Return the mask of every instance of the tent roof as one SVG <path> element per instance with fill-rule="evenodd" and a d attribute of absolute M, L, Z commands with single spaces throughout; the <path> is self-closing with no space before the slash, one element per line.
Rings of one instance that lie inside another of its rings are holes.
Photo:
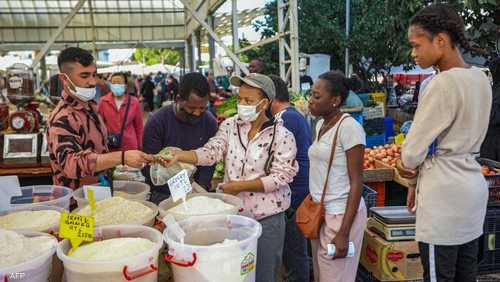
<path fill-rule="evenodd" d="M 184 8 L 179 0 L 150 0 L 146 1 L 134 0 L 92 0 L 96 33 L 96 40 L 99 44 L 114 43 L 125 45 L 129 43 L 146 42 L 158 42 L 171 43 L 184 40 Z M 64 19 L 71 11 L 78 1 L 73 0 L 1 0 L 0 7 L 0 48 L 9 50 L 22 49 L 22 47 L 14 48 L 17 43 L 30 47 L 34 44 L 44 43 L 56 29 L 60 26 Z M 87 2 L 75 16 L 55 43 L 90 43 L 92 39 L 92 32 L 90 12 Z"/>
<path fill-rule="evenodd" d="M 148 47 L 154 48 L 183 47 L 186 29 L 185 24 L 184 5 L 178 0 L 91 0 L 93 9 L 96 35 L 97 49 Z M 79 0 L 0 0 L 0 51 L 27 50 L 38 50 L 59 26 L 76 5 Z M 86 2 L 56 41 L 52 49 L 60 49 L 77 45 L 84 48 L 92 49 L 92 27 L 89 6 Z M 216 32 L 220 35 L 231 34 L 231 22 L 229 13 L 215 14 L 215 22 Z M 252 19 L 262 15 L 262 8 L 239 11 L 239 26 L 249 25 Z"/>

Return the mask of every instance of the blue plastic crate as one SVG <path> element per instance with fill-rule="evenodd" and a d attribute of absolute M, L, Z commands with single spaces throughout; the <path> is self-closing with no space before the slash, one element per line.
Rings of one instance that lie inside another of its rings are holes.
<path fill-rule="evenodd" d="M 362 193 L 362 198 L 363 196 L 368 212 L 370 209 L 371 208 L 376 206 L 377 195 L 377 192 L 369 187 L 365 185 L 364 185 Z"/>
<path fill-rule="evenodd" d="M 384 145 L 385 143 L 385 134 L 379 134 L 381 135 L 366 136 L 366 147 L 369 148 L 376 146 Z"/>
<path fill-rule="evenodd" d="M 362 112 L 363 111 L 358 112 L 353 112 L 349 114 L 359 123 L 362 127 L 364 123 L 364 118 Z"/>
<path fill-rule="evenodd" d="M 487 211 L 484 224 L 484 234 L 480 237 L 479 242 L 479 255 L 478 274 L 489 274 L 498 273 L 500 266 L 500 207 L 490 207 Z"/>

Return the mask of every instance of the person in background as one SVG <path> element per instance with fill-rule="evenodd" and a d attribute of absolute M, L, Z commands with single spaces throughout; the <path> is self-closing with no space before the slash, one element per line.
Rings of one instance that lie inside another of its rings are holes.
<path fill-rule="evenodd" d="M 481 157 L 487 158 L 496 161 L 500 161 L 500 56 L 490 62 L 489 67 L 491 75 L 493 80 L 492 91 L 493 96 L 492 101 L 492 105 L 490 117 L 488 131 L 485 140 L 482 145 L 481 150 Z"/>
<path fill-rule="evenodd" d="M 282 260 L 286 224 L 284 213 L 289 207 L 291 192 L 289 186 L 297 172 L 298 168 L 295 160 L 297 148 L 293 134 L 284 127 L 282 121 L 273 117 L 269 110 L 271 102 L 275 95 L 275 88 L 271 79 L 264 75 L 253 73 L 244 78 L 237 76 L 231 78 L 231 84 L 240 88 L 238 100 L 238 115 L 225 120 L 217 131 L 217 135 L 209 140 L 203 147 L 189 151 L 175 151 L 171 164 L 179 161 L 199 165 L 213 165 L 218 161 L 225 160 L 225 176 L 224 183 L 219 187 L 222 192 L 238 196 L 243 201 L 245 210 L 251 212 L 255 219 L 259 221 L 262 226 L 262 235 L 258 240 L 257 253 L 256 282 L 271 282 L 278 281 Z"/>
<path fill-rule="evenodd" d="M 216 80 L 215 79 L 214 73 L 213 70 L 209 70 L 206 75 L 207 77 L 208 82 L 209 82 L 211 96 L 212 94 L 217 95 L 218 89 L 218 85 Z"/>
<path fill-rule="evenodd" d="M 60 79 L 60 75 L 58 74 L 51 76 L 49 82 L 50 87 L 49 88 L 49 95 L 52 97 L 61 97 L 62 91 L 63 93 L 64 84 L 62 80 Z"/>
<path fill-rule="evenodd" d="M 290 185 L 291 193 L 291 206 L 286 212 L 286 223 L 285 242 L 283 252 L 283 260 L 287 273 L 286 281 L 295 282 L 310 282 L 310 265 L 308 255 L 308 242 L 297 226 L 295 213 L 297 209 L 309 192 L 309 163 L 308 152 L 312 139 L 312 134 L 308 123 L 304 116 L 295 109 L 290 103 L 290 97 L 286 83 L 279 76 L 271 75 L 276 91 L 276 95 L 271 104 L 271 111 L 274 116 L 283 120 L 285 127 L 293 134 L 296 141 L 297 152 L 296 158 L 300 169 Z"/>
<path fill-rule="evenodd" d="M 421 81 L 417 81 L 415 87 L 413 94 L 413 98 L 412 102 L 414 103 L 418 103 L 419 97 L 419 95 L 421 91 Z"/>
<path fill-rule="evenodd" d="M 137 97 L 142 98 L 142 93 L 141 93 L 143 78 L 142 76 L 136 76 L 134 75 L 135 88 L 136 88 Z"/>
<path fill-rule="evenodd" d="M 422 68 L 436 67 L 439 71 L 425 89 L 415 115 L 414 121 L 403 145 L 401 159 L 397 164 L 399 174 L 417 184 L 416 201 L 412 201 L 416 208 L 416 240 L 419 245 L 425 281 L 451 281 L 476 282 L 478 255 L 478 239 L 482 234 L 488 199 L 488 186 L 475 157 L 487 132 L 489 118 L 492 96 L 488 78 L 480 69 L 470 66 L 464 61 L 460 49 L 475 51 L 466 39 L 464 22 L 452 6 L 444 4 L 433 4 L 419 11 L 410 21 L 408 36 L 415 62 Z M 427 148 L 437 140 L 436 150 L 431 151 Z"/>
<path fill-rule="evenodd" d="M 154 81 L 153 81 L 155 85 L 159 85 L 162 80 L 164 79 L 164 75 L 159 71 L 158 71 L 156 76 L 154 77 Z"/>
<path fill-rule="evenodd" d="M 177 80 L 173 75 L 169 75 L 167 81 L 168 89 L 168 93 L 167 95 L 169 100 L 175 101 L 177 97 L 179 85 L 178 87 L 178 83 L 179 84 Z"/>
<path fill-rule="evenodd" d="M 137 168 L 143 167 L 147 162 L 154 161 L 152 157 L 136 150 L 122 151 L 108 153 L 107 138 L 108 133 L 102 119 L 97 112 L 97 106 L 93 99 L 96 92 L 96 67 L 93 56 L 86 50 L 74 46 L 61 51 L 58 57 L 59 75 L 64 84 L 64 89 L 62 93 L 62 99 L 48 117 L 48 124 L 46 136 L 48 143 L 48 148 L 53 176 L 53 184 L 76 189 L 85 184 L 97 183 L 99 174 L 106 170 L 121 164 Z"/>
<path fill-rule="evenodd" d="M 167 79 L 163 79 L 160 83 L 161 89 L 161 101 L 162 103 L 168 100 L 168 86 Z"/>
<path fill-rule="evenodd" d="M 209 86 L 207 80 L 202 74 L 196 73 L 188 73 L 182 79 L 179 88 L 179 93 L 174 104 L 162 108 L 153 114 L 146 123 L 143 140 L 144 151 L 150 154 L 156 154 L 166 147 L 177 147 L 184 150 L 189 150 L 198 148 L 202 146 L 212 137 L 217 133 L 217 123 L 213 115 L 207 111 L 209 95 Z M 167 185 L 161 186 L 154 186 L 150 178 L 149 166 L 142 171 L 146 178 L 146 182 L 152 187 L 152 192 L 151 201 L 157 204 L 163 200 L 169 197 L 170 193 Z M 198 167 L 197 171 L 194 176 L 195 181 L 208 190 L 210 186 L 215 167 L 212 166 L 208 167 Z"/>
<path fill-rule="evenodd" d="M 364 201 L 361 196 L 363 184 L 363 164 L 365 141 L 365 133 L 361 125 L 349 115 L 341 112 L 340 108 L 347 98 L 349 91 L 355 88 L 355 79 L 350 79 L 338 72 L 329 72 L 321 75 L 312 88 L 309 106 L 311 114 L 322 118 L 315 127 L 318 134 L 309 150 L 310 171 L 309 178 L 309 187 L 314 203 L 320 203 L 324 187 L 326 187 L 326 195 L 324 201 L 325 212 L 324 221 L 320 231 L 319 238 L 311 241 L 315 281 L 355 282 L 362 246 L 362 242 L 367 220 L 367 211 Z M 333 244 L 336 249 L 334 258 L 327 256 L 327 244 Z M 353 257 L 347 257 L 350 241 L 354 244 L 355 252 Z M 329 164 L 331 156 L 333 143 L 336 138 L 335 155 L 329 170 Z"/>
<path fill-rule="evenodd" d="M 142 96 L 146 102 L 149 111 L 154 111 L 154 93 L 155 85 L 151 80 L 151 76 L 147 76 L 144 80 L 141 87 L 141 92 Z"/>
<path fill-rule="evenodd" d="M 112 150 L 138 150 L 142 149 L 143 123 L 143 113 L 142 108 L 137 98 L 127 93 L 127 76 L 123 73 L 116 73 L 111 76 L 111 91 L 106 96 L 102 97 L 97 110 L 103 119 L 109 133 L 119 137 L 118 144 L 109 144 Z M 123 126 L 123 133 L 120 132 Z"/>
<path fill-rule="evenodd" d="M 216 115 L 216 111 L 214 105 L 218 98 L 218 85 L 215 79 L 213 70 L 209 70 L 206 75 L 210 88 L 209 111 L 210 110 L 212 114 Z"/>
<path fill-rule="evenodd" d="M 110 91 L 109 88 L 106 78 L 103 77 L 103 75 L 97 75 L 96 80 L 96 94 L 94 98 L 92 99 L 97 103 L 99 103 L 100 98 L 105 95 Z"/>
<path fill-rule="evenodd" d="M 353 86 L 354 90 L 349 90 L 349 93 L 344 103 L 344 107 L 347 108 L 363 108 L 364 106 L 363 102 L 355 92 L 359 90 L 362 86 L 361 80 L 359 80 L 357 76 L 353 74 L 351 78 L 352 83 L 353 81 Z"/>
<path fill-rule="evenodd" d="M 131 72 L 127 72 L 129 73 L 126 73 L 127 83 L 127 93 L 132 96 L 136 97 L 138 96 L 137 92 L 136 83 L 135 85 L 136 76 L 131 74 Z"/>
<path fill-rule="evenodd" d="M 254 73 L 263 74 L 265 70 L 265 64 L 261 59 L 257 58 L 252 60 L 251 61 L 248 68 L 250 73 Z"/>

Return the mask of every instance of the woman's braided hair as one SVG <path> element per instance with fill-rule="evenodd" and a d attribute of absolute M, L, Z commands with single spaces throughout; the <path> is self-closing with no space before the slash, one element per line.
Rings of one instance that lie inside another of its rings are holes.
<path fill-rule="evenodd" d="M 443 32 L 449 35 L 454 46 L 462 46 L 465 50 L 481 54 L 485 54 L 485 51 L 479 48 L 472 47 L 467 39 L 465 35 L 465 26 L 463 20 L 452 6 L 445 4 L 433 4 L 422 9 L 411 19 L 410 24 L 418 26 L 429 32 L 433 36 Z"/>

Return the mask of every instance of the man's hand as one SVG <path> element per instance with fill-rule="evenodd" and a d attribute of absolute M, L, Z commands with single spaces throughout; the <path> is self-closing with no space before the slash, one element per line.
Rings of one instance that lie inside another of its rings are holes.
<path fill-rule="evenodd" d="M 401 176 L 402 177 L 407 179 L 411 179 L 415 178 L 418 174 L 417 170 L 408 169 L 404 167 L 402 162 L 399 158 L 398 161 L 396 163 L 396 168 Z"/>
<path fill-rule="evenodd" d="M 138 168 L 142 168 L 147 164 L 148 164 L 153 161 L 153 157 L 138 150 L 131 150 L 125 152 L 125 164 L 131 167 Z"/>
<path fill-rule="evenodd" d="M 332 241 L 332 244 L 336 245 L 335 246 L 335 254 L 333 258 L 334 259 L 341 259 L 346 257 L 348 253 L 349 243 L 349 234 L 345 235 L 340 233 L 338 233 Z"/>
<path fill-rule="evenodd" d="M 414 187 L 408 187 L 407 202 L 407 207 L 409 212 L 411 213 L 415 213 L 415 206 L 416 188 Z"/>

